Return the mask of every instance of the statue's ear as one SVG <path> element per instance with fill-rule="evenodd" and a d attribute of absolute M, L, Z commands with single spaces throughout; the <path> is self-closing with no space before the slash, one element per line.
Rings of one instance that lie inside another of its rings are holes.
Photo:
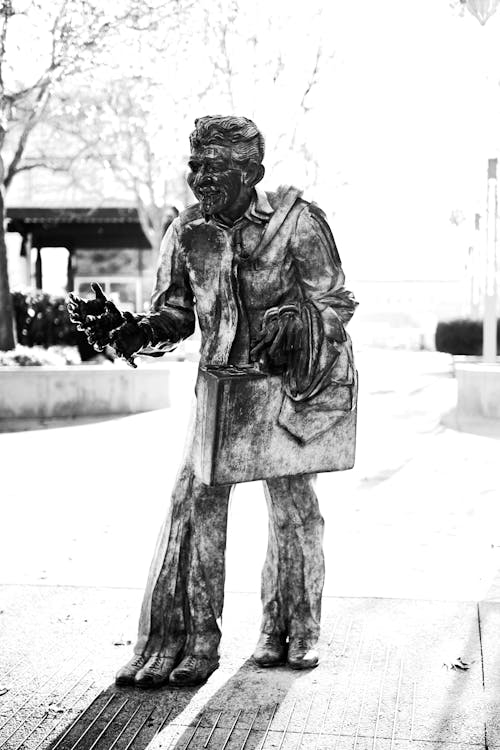
<path fill-rule="evenodd" d="M 265 173 L 265 169 L 263 165 L 259 164 L 250 163 L 246 170 L 245 169 L 244 178 L 245 184 L 250 187 L 253 187 L 259 182 L 263 179 Z"/>

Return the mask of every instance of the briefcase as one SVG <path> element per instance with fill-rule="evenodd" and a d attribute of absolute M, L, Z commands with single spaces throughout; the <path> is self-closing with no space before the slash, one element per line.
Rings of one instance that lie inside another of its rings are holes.
<path fill-rule="evenodd" d="M 294 475 L 345 470 L 353 467 L 355 458 L 356 426 L 356 409 L 355 396 L 347 412 L 332 411 L 334 417 L 323 421 L 327 426 L 320 434 L 304 443 L 279 424 L 284 398 L 281 376 L 266 374 L 253 365 L 239 367 L 233 366 L 212 366 L 200 367 L 197 383 L 196 433 L 194 447 L 194 465 L 196 474 L 204 484 L 214 486 Z"/>

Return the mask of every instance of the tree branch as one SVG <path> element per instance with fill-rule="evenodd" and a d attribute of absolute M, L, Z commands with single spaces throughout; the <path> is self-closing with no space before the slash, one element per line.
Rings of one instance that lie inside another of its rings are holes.
<path fill-rule="evenodd" d="M 6 39 L 9 19 L 14 13 L 12 6 L 12 0 L 2 0 L 2 4 L 0 10 L 0 16 L 2 19 L 2 25 L 0 33 L 0 92 L 3 97 L 4 92 L 3 65 L 5 58 Z"/>
<path fill-rule="evenodd" d="M 49 88 L 49 79 L 41 87 L 36 98 L 35 104 L 31 113 L 20 135 L 16 149 L 11 161 L 7 168 L 4 180 L 4 185 L 7 190 L 18 169 L 19 164 L 23 156 L 30 134 L 42 115 L 47 104 L 46 94 Z"/>

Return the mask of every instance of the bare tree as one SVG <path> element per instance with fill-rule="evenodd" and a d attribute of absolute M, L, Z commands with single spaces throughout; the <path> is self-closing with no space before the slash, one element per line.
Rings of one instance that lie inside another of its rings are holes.
<path fill-rule="evenodd" d="M 175 19 L 138 34 L 128 29 L 108 47 L 110 56 L 105 74 L 99 76 L 75 75 L 66 80 L 57 97 L 52 98 L 44 113 L 45 136 L 20 166 L 28 168 L 44 166 L 70 170 L 74 180 L 83 187 L 90 187 L 97 203 L 119 195 L 135 203 L 144 233 L 155 250 L 160 244 L 168 204 L 188 198 L 183 178 L 187 152 L 187 135 L 192 128 L 194 116 L 219 112 L 241 113 L 255 118 L 260 124 L 267 105 L 280 101 L 280 115 L 263 123 L 273 148 L 266 162 L 272 170 L 288 162 L 292 153 L 307 166 L 302 172 L 311 184 L 315 181 L 318 169 L 317 144 L 311 145 L 307 137 L 307 121 L 316 108 L 315 93 L 325 76 L 325 65 L 334 55 L 322 39 L 323 30 L 319 11 L 308 16 L 309 42 L 304 45 L 299 59 L 295 45 L 289 41 L 289 29 L 303 32 L 291 10 L 287 16 L 275 17 L 262 0 L 247 5 L 240 0 L 199 0 L 192 6 L 186 1 L 178 7 Z M 50 145 L 57 142 L 57 154 Z"/>
<path fill-rule="evenodd" d="M 73 175 L 82 188 L 90 181 L 97 201 L 104 201 L 112 195 L 126 198 L 135 204 L 143 231 L 153 249 L 158 250 L 163 236 L 167 209 L 182 193 L 183 149 L 177 127 L 180 121 L 179 102 L 174 102 L 176 117 L 165 123 L 158 108 L 159 101 L 166 102 L 153 81 L 141 77 L 102 82 L 102 86 L 81 91 L 73 118 L 66 120 L 66 132 L 73 144 Z"/>
<path fill-rule="evenodd" d="M 45 121 L 49 106 L 65 89 L 69 81 L 84 77 L 99 63 L 104 66 L 110 64 L 107 45 L 113 48 L 112 39 L 129 39 L 134 35 L 167 27 L 181 4 L 176 0 L 118 0 L 109 4 L 94 0 L 53 0 L 49 3 L 42 0 L 0 0 L 0 220 L 0 350 L 11 349 L 14 343 L 4 228 L 5 206 L 5 192 L 17 174 L 40 167 L 54 168 L 54 164 L 46 160 L 43 153 L 34 158 L 28 155 L 28 147 L 33 138 L 33 134 Z"/>

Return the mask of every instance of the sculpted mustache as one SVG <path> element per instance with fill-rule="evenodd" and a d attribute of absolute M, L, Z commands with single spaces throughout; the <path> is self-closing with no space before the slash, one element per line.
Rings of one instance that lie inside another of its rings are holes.
<path fill-rule="evenodd" d="M 209 222 L 210 216 L 213 212 L 213 208 L 216 203 L 223 199 L 225 194 L 223 190 L 219 190 L 199 191 L 199 197 L 204 217 L 206 222 Z"/>

